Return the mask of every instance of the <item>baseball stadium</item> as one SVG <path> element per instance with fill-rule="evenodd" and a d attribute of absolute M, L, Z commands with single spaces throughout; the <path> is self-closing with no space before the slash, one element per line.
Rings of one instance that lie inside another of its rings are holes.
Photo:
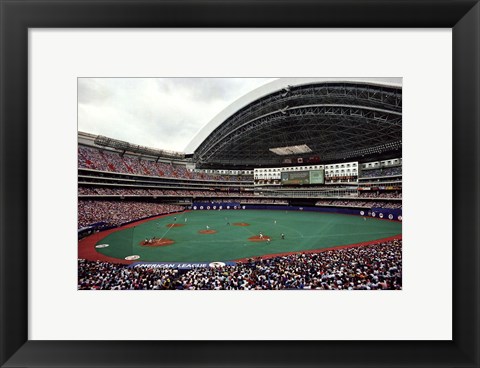
<path fill-rule="evenodd" d="M 78 131 L 78 290 L 402 290 L 402 78 L 279 78 L 250 91 L 219 112 L 194 135 L 184 152 L 140 145 L 83 131 Z"/>

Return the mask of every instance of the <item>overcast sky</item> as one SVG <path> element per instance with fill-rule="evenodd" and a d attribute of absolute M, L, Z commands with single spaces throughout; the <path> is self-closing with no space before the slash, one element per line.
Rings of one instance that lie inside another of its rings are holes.
<path fill-rule="evenodd" d="M 98 78 L 79 78 L 78 83 L 78 131 L 105 136 L 149 147 L 178 151 L 183 151 L 199 130 L 222 110 L 237 99 L 256 88 L 273 80 L 264 78 Z"/>

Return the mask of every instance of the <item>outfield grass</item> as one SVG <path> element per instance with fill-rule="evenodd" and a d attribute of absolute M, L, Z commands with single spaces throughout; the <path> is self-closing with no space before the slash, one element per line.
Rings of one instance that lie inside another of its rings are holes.
<path fill-rule="evenodd" d="M 231 210 L 229 211 L 194 211 L 160 218 L 145 222 L 132 228 L 120 229 L 100 240 L 97 244 L 110 244 L 107 248 L 97 249 L 97 251 L 107 256 L 123 259 L 131 255 L 140 255 L 139 261 L 188 262 L 226 261 L 278 253 L 304 251 L 360 243 L 397 235 L 402 233 L 402 223 L 369 218 L 365 221 L 361 216 L 355 216 L 312 212 L 248 210 Z M 139 244 L 145 239 L 153 237 L 172 239 L 175 244 L 159 247 L 146 247 Z M 271 242 L 251 242 L 247 238 L 257 236 L 260 232 L 271 238 Z M 218 233 L 212 234 L 199 234 L 199 230 L 205 230 L 207 225 Z M 174 223 L 181 224 L 185 226 L 169 228 L 168 225 Z M 237 222 L 247 223 L 251 226 L 233 226 Z M 281 233 L 285 233 L 285 239 L 281 240 Z"/>

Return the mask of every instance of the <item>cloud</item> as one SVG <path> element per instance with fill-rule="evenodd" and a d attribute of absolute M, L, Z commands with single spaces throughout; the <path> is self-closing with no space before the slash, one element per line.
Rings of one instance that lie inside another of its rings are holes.
<path fill-rule="evenodd" d="M 197 132 L 222 110 L 237 99 L 254 89 L 273 80 L 262 78 L 80 78 L 78 84 L 78 126 L 80 131 L 105 136 L 155 148 L 182 151 L 193 138 Z"/>
<path fill-rule="evenodd" d="M 108 100 L 111 95 L 111 91 L 102 84 L 95 79 L 83 79 L 79 80 L 78 89 L 78 104 L 99 104 L 103 103 Z"/>

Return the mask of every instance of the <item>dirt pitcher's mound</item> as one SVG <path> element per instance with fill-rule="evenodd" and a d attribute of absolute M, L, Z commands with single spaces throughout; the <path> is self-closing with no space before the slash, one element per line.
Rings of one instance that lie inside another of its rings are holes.
<path fill-rule="evenodd" d="M 142 246 L 149 247 L 157 247 L 166 246 L 176 243 L 172 240 L 163 238 L 165 239 L 156 239 L 152 240 L 152 242 L 147 241 L 147 242 L 144 241 L 140 242 L 141 247 Z"/>
<path fill-rule="evenodd" d="M 233 226 L 250 226 L 250 224 L 242 222 L 236 222 L 238 223 L 233 223 Z"/>
<path fill-rule="evenodd" d="M 261 238 L 258 236 L 253 236 L 247 239 L 250 241 L 253 242 L 266 242 L 272 239 L 268 236 L 264 235 L 263 238 Z"/>
<path fill-rule="evenodd" d="M 218 232 L 215 230 L 211 230 L 211 229 L 209 230 L 202 230 L 198 231 L 198 233 L 203 234 L 213 234 Z"/>
<path fill-rule="evenodd" d="M 186 226 L 183 224 L 179 224 L 176 223 L 172 224 L 167 224 L 166 226 L 169 228 L 177 227 Z"/>

